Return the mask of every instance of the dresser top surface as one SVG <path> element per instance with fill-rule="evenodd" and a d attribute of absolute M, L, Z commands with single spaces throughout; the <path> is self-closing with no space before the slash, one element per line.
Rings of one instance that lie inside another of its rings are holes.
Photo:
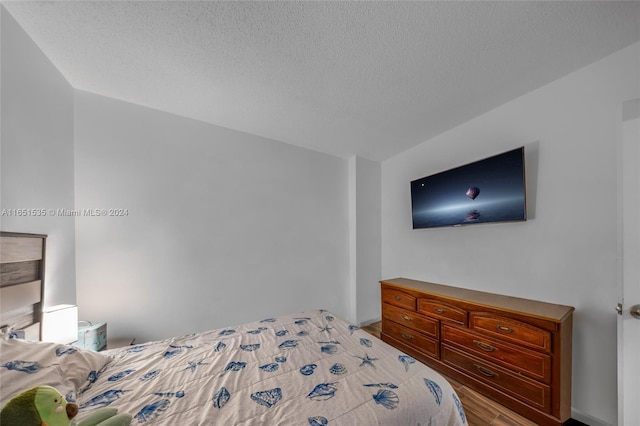
<path fill-rule="evenodd" d="M 485 292 L 404 278 L 394 278 L 380 281 L 383 284 L 388 284 L 405 289 L 442 296 L 462 302 L 468 302 L 490 308 L 497 308 L 511 312 L 522 313 L 532 316 L 555 321 L 560 322 L 572 314 L 574 307 L 562 305 L 528 299 Z"/>

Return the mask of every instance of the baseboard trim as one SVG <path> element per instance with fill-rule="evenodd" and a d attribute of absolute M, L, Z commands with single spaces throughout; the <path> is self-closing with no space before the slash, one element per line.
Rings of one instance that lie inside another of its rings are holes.
<path fill-rule="evenodd" d="M 381 318 L 377 318 L 375 319 L 365 320 L 360 322 L 358 325 L 361 327 L 369 326 L 372 324 L 379 322 L 381 322 Z"/>
<path fill-rule="evenodd" d="M 572 419 L 573 419 L 590 426 L 614 426 L 594 417 L 587 414 L 581 412 L 572 407 L 571 415 Z"/>

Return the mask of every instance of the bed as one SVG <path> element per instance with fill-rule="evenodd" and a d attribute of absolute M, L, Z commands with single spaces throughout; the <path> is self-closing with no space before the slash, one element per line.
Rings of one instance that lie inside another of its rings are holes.
<path fill-rule="evenodd" d="M 80 408 L 79 419 L 102 407 L 114 407 L 133 416 L 132 425 L 421 425 L 466 425 L 465 414 L 457 395 L 447 381 L 435 371 L 330 312 L 323 310 L 312 310 L 178 337 L 99 352 L 89 351 L 72 346 L 10 338 L 12 332 L 5 330 L 0 341 L 0 402 L 3 406 L 10 397 L 35 385 L 45 384 L 57 387 L 69 401 L 77 403 Z"/>

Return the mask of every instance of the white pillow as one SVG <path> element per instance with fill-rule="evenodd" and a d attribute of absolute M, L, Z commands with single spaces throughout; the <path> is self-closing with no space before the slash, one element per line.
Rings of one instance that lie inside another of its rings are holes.
<path fill-rule="evenodd" d="M 79 390 L 88 384 L 89 378 L 102 370 L 108 362 L 112 360 L 112 356 L 67 345 L 11 339 L 6 340 L 0 339 L 0 407 L 4 406 L 12 397 L 35 386 L 42 385 L 49 385 L 55 387 L 71 402 L 75 402 Z"/>

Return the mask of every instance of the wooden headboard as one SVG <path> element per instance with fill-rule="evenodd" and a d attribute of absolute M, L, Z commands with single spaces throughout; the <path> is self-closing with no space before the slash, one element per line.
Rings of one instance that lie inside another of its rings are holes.
<path fill-rule="evenodd" d="M 26 339 L 33 340 L 41 340 L 41 322 L 44 284 L 46 235 L 8 232 L 0 232 L 0 328 L 11 327 L 17 330 L 24 330 Z"/>

